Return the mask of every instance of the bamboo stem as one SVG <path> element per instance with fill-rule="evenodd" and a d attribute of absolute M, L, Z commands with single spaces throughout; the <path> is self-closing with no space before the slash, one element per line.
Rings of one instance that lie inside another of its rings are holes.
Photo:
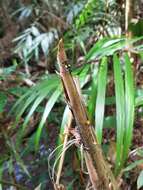
<path fill-rule="evenodd" d="M 131 38 L 132 36 L 131 30 L 130 32 L 129 30 L 129 25 L 133 17 L 134 12 L 133 7 L 134 9 L 134 5 L 133 0 L 126 0 L 125 9 L 125 25 L 126 37 L 127 37 Z"/>
<path fill-rule="evenodd" d="M 97 172 L 100 183 L 100 190 L 102 189 L 107 190 L 119 190 L 119 188 L 116 181 L 114 176 L 108 164 L 105 160 L 101 147 L 98 143 L 95 134 L 94 130 L 88 118 L 86 109 L 80 96 L 72 76 L 68 69 L 68 62 L 64 48 L 63 42 L 64 41 L 60 40 L 58 46 L 58 51 L 57 58 L 60 70 L 60 74 L 63 86 L 64 92 L 66 96 L 70 109 L 71 109 L 80 133 L 82 143 L 85 148 L 84 151 L 86 154 L 90 155 L 92 162 L 94 168 Z M 94 188 L 94 186 L 93 181 L 97 181 L 92 179 L 91 179 L 91 181 Z M 88 172 L 91 173 L 90 169 L 88 166 Z"/>

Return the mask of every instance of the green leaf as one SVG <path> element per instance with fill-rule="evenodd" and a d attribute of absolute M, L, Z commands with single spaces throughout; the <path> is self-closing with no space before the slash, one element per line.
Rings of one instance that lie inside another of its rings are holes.
<path fill-rule="evenodd" d="M 128 165 L 127 167 L 123 169 L 123 172 L 128 172 L 136 167 L 141 164 L 143 164 L 143 159 L 139 160 L 138 160 Z"/>
<path fill-rule="evenodd" d="M 28 99 L 25 100 L 24 106 L 22 101 L 21 103 L 20 101 L 20 104 L 16 112 L 16 120 L 15 124 L 16 126 L 20 118 L 25 111 L 28 107 L 29 105 L 30 107 L 30 105 L 38 96 L 39 95 L 38 92 L 36 92 L 32 94 L 30 92 L 30 96 L 26 98 Z"/>
<path fill-rule="evenodd" d="M 137 107 L 143 105 L 143 96 L 139 96 L 135 98 L 135 106 Z"/>
<path fill-rule="evenodd" d="M 67 127 L 68 121 L 69 118 L 68 118 L 70 111 L 69 106 L 66 106 L 63 114 L 62 121 L 60 128 L 60 132 L 58 136 L 57 147 L 61 147 L 59 148 L 58 148 L 56 152 L 56 156 L 55 160 L 59 157 L 59 153 L 61 152 L 63 146 L 59 146 L 63 143 L 63 139 L 62 138 L 64 134 L 65 127 Z"/>
<path fill-rule="evenodd" d="M 77 179 L 78 181 L 77 176 L 75 176 L 75 177 L 69 184 L 68 182 L 67 190 L 73 190 L 74 183 Z"/>
<path fill-rule="evenodd" d="M 104 118 L 104 125 L 103 123 L 104 126 L 102 127 L 107 128 L 116 128 L 116 118 L 113 114 L 113 116 L 108 116 Z"/>
<path fill-rule="evenodd" d="M 25 173 L 26 175 L 27 173 L 27 176 L 31 177 L 31 176 L 27 168 L 27 166 L 26 166 L 21 158 L 21 157 L 17 151 L 15 145 L 14 146 L 13 142 L 10 142 L 12 141 L 8 139 L 8 136 L 6 136 L 8 146 L 9 146 L 11 151 L 14 156 L 14 157 L 19 165 Z M 13 170 L 11 167 L 11 173 Z M 12 167 L 13 167 L 13 161 L 12 163 Z"/>
<path fill-rule="evenodd" d="M 17 97 L 20 97 L 28 91 L 28 87 L 25 87 L 17 86 L 15 87 L 9 88 L 8 91 L 9 93 Z"/>
<path fill-rule="evenodd" d="M 36 150 L 38 148 L 39 144 L 40 137 L 42 129 L 47 118 L 51 111 L 51 110 L 56 102 L 59 96 L 61 95 L 62 89 L 58 87 L 55 91 L 51 96 L 46 105 L 45 108 L 42 118 L 38 127 L 38 129 L 36 133 L 35 146 Z"/>
<path fill-rule="evenodd" d="M 35 37 L 40 35 L 40 33 L 37 27 L 33 26 L 32 25 L 31 30 L 32 33 Z"/>
<path fill-rule="evenodd" d="M 92 80 L 91 89 L 88 95 L 89 96 L 88 107 L 88 112 L 89 118 L 92 123 L 94 123 L 95 113 L 96 100 L 97 94 L 97 79 L 98 69 L 96 68 L 95 67 L 92 75 Z"/>
<path fill-rule="evenodd" d="M 114 79 L 115 87 L 116 105 L 116 116 L 117 134 L 117 138 L 116 143 L 117 141 L 116 148 L 117 151 L 116 156 L 116 164 L 115 173 L 117 174 L 122 166 L 123 147 L 123 141 L 125 125 L 125 104 L 124 87 L 123 78 L 122 74 L 121 65 L 119 59 L 115 53 L 113 57 L 114 67 Z"/>
<path fill-rule="evenodd" d="M 49 91 L 44 91 L 40 94 L 39 95 L 36 99 L 29 112 L 25 119 L 23 126 L 22 125 L 23 130 L 24 130 L 30 119 L 36 109 L 46 96 L 48 95 Z"/>
<path fill-rule="evenodd" d="M 103 44 L 108 41 L 105 37 L 104 39 L 98 41 L 89 51 L 86 55 L 85 57 L 86 61 L 88 61 L 92 59 L 95 59 L 99 53 L 98 53 L 100 49 L 101 47 L 102 49 Z"/>
<path fill-rule="evenodd" d="M 143 187 L 143 171 L 141 171 L 138 177 L 137 182 L 137 189 L 141 189 L 139 188 Z"/>
<path fill-rule="evenodd" d="M 124 38 L 114 39 L 112 39 L 104 38 L 100 40 L 90 49 L 85 58 L 86 58 L 87 61 L 94 60 L 92 59 L 100 58 L 104 56 L 111 55 L 118 50 L 123 49 L 121 48 L 125 47 L 125 40 Z"/>
<path fill-rule="evenodd" d="M 104 118 L 105 102 L 106 85 L 107 81 L 107 59 L 105 56 L 102 60 L 100 67 L 98 76 L 97 89 L 97 96 L 95 112 L 95 117 L 96 131 L 97 139 L 100 144 L 101 144 L 102 140 L 102 133 Z"/>
<path fill-rule="evenodd" d="M 0 92 L 0 113 L 3 112 L 5 106 L 7 102 L 7 96 L 4 94 L 6 93 Z"/>
<path fill-rule="evenodd" d="M 16 71 L 16 69 L 17 65 L 14 65 L 3 69 L 4 72 L 2 73 L 5 75 L 9 75 Z"/>
<path fill-rule="evenodd" d="M 125 47 L 126 49 L 127 43 L 128 45 L 133 44 L 138 41 L 142 39 L 143 37 L 139 37 L 141 38 L 128 39 L 124 38 L 112 38 L 114 39 L 108 38 L 104 38 L 100 40 L 95 44 L 93 46 L 86 55 L 85 58 L 86 61 L 90 61 L 94 59 L 101 58 L 104 56 L 107 56 L 112 55 L 116 52 L 120 50 L 123 50 Z M 133 49 L 136 49 L 140 51 L 142 50 L 140 46 L 136 45 Z"/>
<path fill-rule="evenodd" d="M 2 179 L 3 173 L 4 171 L 4 167 L 2 163 L 0 166 L 0 182 Z M 2 188 L 2 184 L 0 184 L 0 190 L 4 189 Z"/>
<path fill-rule="evenodd" d="M 29 97 L 30 99 L 31 91 L 33 90 L 30 89 L 29 91 L 24 94 L 21 98 L 19 98 L 10 111 L 10 115 L 11 114 L 14 112 L 16 112 L 15 116 L 16 115 L 17 115 L 22 108 L 20 108 L 24 105 L 21 106 L 21 105 L 26 98 Z M 18 115 L 16 118 L 18 119 Z M 25 107 L 25 109 L 26 109 L 26 108 Z"/>
<path fill-rule="evenodd" d="M 69 106 L 66 106 L 65 110 L 64 111 L 61 125 L 60 130 L 60 134 L 63 134 L 65 129 L 65 127 L 68 121 L 68 116 L 70 111 Z"/>
<path fill-rule="evenodd" d="M 33 87 L 19 99 L 13 107 L 11 111 L 11 113 L 15 112 L 16 118 L 15 126 L 17 124 L 19 120 L 22 115 L 26 110 L 32 103 L 34 101 L 40 96 L 43 96 L 43 93 L 45 97 L 43 98 L 46 98 L 48 94 L 52 92 L 53 90 L 53 89 L 57 88 L 58 85 L 59 87 L 59 79 L 54 75 L 49 76 L 47 79 L 46 79 L 41 82 L 35 86 Z"/>
<path fill-rule="evenodd" d="M 106 105 L 114 105 L 115 103 L 115 96 L 111 96 L 113 97 L 107 97 L 106 100 Z"/>
<path fill-rule="evenodd" d="M 42 39 L 41 44 L 41 46 L 42 50 L 46 57 L 47 54 L 48 56 L 49 48 L 50 44 L 48 35 L 47 35 Z"/>
<path fill-rule="evenodd" d="M 133 35 L 134 36 L 138 36 L 138 37 L 142 36 L 143 32 L 143 19 L 141 18 L 139 19 L 138 19 L 136 23 L 130 23 L 129 26 L 129 31 L 131 31 Z"/>
<path fill-rule="evenodd" d="M 33 43 L 32 40 L 32 36 L 30 35 L 28 35 L 26 40 L 26 44 L 25 44 L 27 49 L 31 48 Z"/>
<path fill-rule="evenodd" d="M 124 162 L 127 159 L 129 150 L 131 143 L 133 132 L 134 115 L 135 101 L 135 95 L 134 84 L 133 71 L 129 56 L 126 53 L 125 58 L 125 107 L 126 105 L 125 112 L 125 123 L 126 127 L 124 141 L 124 145 L 123 156 Z"/>

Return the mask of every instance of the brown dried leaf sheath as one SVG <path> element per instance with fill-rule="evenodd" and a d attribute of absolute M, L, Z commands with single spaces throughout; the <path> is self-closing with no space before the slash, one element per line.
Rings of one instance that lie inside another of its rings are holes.
<path fill-rule="evenodd" d="M 91 125 L 87 116 L 87 114 L 86 109 L 80 96 L 77 89 L 72 76 L 67 67 L 68 63 L 67 57 L 64 49 L 64 45 L 62 40 L 61 38 L 58 45 L 58 49 L 57 58 L 60 70 L 60 75 L 62 82 L 65 95 L 66 95 L 67 101 L 70 107 L 77 124 L 80 134 L 83 145 L 87 148 L 83 151 L 86 155 L 86 162 L 90 178 L 94 189 L 111 190 L 119 190 L 119 188 L 116 181 L 114 176 L 110 168 L 103 155 L 101 147 L 97 142 L 93 127 Z M 98 178 L 99 183 L 100 181 L 100 186 L 97 187 L 97 179 L 95 174 L 95 168 L 97 172 Z M 90 159 L 88 163 L 88 161 L 89 156 L 91 158 Z M 89 162 L 93 166 L 90 165 L 89 167 Z M 94 170 L 92 170 L 92 166 L 94 169 Z M 94 171 L 94 176 L 93 174 Z"/>

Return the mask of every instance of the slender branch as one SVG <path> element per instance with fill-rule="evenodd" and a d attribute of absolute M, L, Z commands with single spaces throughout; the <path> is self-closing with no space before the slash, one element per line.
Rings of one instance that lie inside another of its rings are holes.
<path fill-rule="evenodd" d="M 134 1 L 132 0 L 126 0 L 125 9 L 125 26 L 126 36 L 130 38 L 131 38 L 132 34 L 130 30 L 129 32 L 129 25 L 131 21 L 132 17 L 133 19 L 134 9 Z"/>
<path fill-rule="evenodd" d="M 65 126 L 65 131 L 64 132 L 65 134 L 63 146 L 62 150 L 63 148 L 62 154 L 60 158 L 60 159 L 57 172 L 56 185 L 59 186 L 60 184 L 60 179 L 63 166 L 65 155 L 65 150 L 67 143 L 69 135 L 69 128 L 71 127 L 71 123 L 73 118 L 70 110 L 68 116 L 69 120 L 68 118 L 68 123 L 66 127 Z"/>

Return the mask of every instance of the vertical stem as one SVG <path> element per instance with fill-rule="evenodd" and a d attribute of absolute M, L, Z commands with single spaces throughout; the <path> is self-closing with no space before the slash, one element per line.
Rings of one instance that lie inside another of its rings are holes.
<path fill-rule="evenodd" d="M 73 115 L 74 118 L 78 127 L 80 136 L 81 138 L 81 143 L 83 144 L 84 148 L 84 152 L 90 156 L 93 166 L 92 166 L 97 172 L 97 174 L 99 178 L 99 182 L 101 183 L 101 188 L 99 189 L 110 190 L 119 190 L 119 188 L 116 180 L 107 162 L 104 157 L 101 146 L 102 145 L 98 144 L 94 129 L 90 122 L 88 117 L 86 108 L 77 89 L 77 87 L 75 83 L 71 74 L 68 69 L 68 60 L 64 49 L 64 45 L 62 40 L 61 38 L 58 45 L 58 49 L 57 58 L 60 70 L 60 76 L 62 81 L 64 93 L 65 93 L 67 100 L 68 103 L 72 111 Z M 97 181 L 95 174 L 94 176 L 92 175 L 93 171 L 91 171 L 91 167 L 88 167 L 88 171 L 92 176 L 91 182 L 94 187 L 97 185 L 93 182 Z"/>
<path fill-rule="evenodd" d="M 126 0 L 125 9 L 125 27 L 126 37 L 132 38 L 130 37 L 132 37 L 132 33 L 130 32 L 129 31 L 129 25 L 133 17 L 134 11 L 134 0 Z"/>
<path fill-rule="evenodd" d="M 69 134 L 69 130 L 71 126 L 72 119 L 73 119 L 71 111 L 69 111 L 69 117 L 68 115 L 69 118 L 68 123 L 65 129 L 65 135 L 64 139 L 63 148 L 61 149 L 63 149 L 61 157 L 59 163 L 57 173 L 56 184 L 57 186 L 60 185 L 60 179 L 63 166 L 65 155 L 65 150 L 68 139 Z"/>

